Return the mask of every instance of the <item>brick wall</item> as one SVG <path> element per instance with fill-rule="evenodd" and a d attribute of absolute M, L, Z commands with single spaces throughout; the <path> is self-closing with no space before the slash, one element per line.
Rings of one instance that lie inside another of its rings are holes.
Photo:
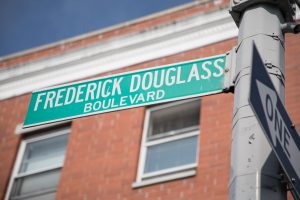
<path fill-rule="evenodd" d="M 286 108 L 290 117 L 295 125 L 298 132 L 299 134 L 300 130 L 300 44 L 300 39 L 299 35 L 288 34 L 286 38 L 286 47 L 285 60 L 286 66 L 285 70 L 286 70 L 285 78 L 286 82 L 285 81 L 286 91 Z M 289 195 L 289 199 L 293 199 L 290 194 Z"/>
<path fill-rule="evenodd" d="M 297 35 L 289 34 L 286 38 L 286 51 L 285 55 L 286 67 L 286 78 L 286 106 L 289 114 L 297 128 L 298 132 L 300 131 L 300 86 L 300 44 L 300 39 L 299 35 Z"/>
<path fill-rule="evenodd" d="M 85 199 L 134 200 L 151 199 L 155 200 L 182 199 L 188 200 L 198 199 L 221 200 L 228 198 L 228 191 L 230 164 L 231 124 L 233 100 L 233 94 L 222 94 L 201 98 L 201 133 L 199 139 L 200 148 L 197 175 L 193 177 L 157 184 L 136 189 L 132 189 L 131 184 L 135 181 L 145 112 L 144 107 L 87 117 L 74 120 L 69 138 L 65 162 L 58 189 L 57 199 Z M 16 98 L 0 101 L 0 199 L 3 199 L 14 163 L 19 144 L 21 138 L 14 133 L 17 124 L 21 123 L 24 119 L 30 95 L 24 95 Z M 159 19 L 153 19 L 89 38 L 30 53 L 26 55 L 2 61 L 0 67 L 11 67 L 26 62 L 50 56 L 115 36 L 143 30 L 148 27 L 165 23 L 169 20 L 178 17 L 190 16 L 196 13 L 215 8 L 212 3 L 198 6 L 164 16 Z M 286 101 L 287 109 L 298 130 L 300 130 L 300 56 L 300 39 L 298 35 L 287 35 L 286 44 Z M 116 73 L 188 60 L 220 54 L 226 52 L 236 43 L 236 38 L 220 43 L 139 64 L 125 69 L 114 71 Z"/>
<path fill-rule="evenodd" d="M 23 122 L 30 96 L 26 95 L 21 97 L 5 100 L 0 102 L 0 199 L 4 198 L 5 193 L 12 170 L 18 149 L 20 139 L 15 133 L 15 129 L 17 125 Z"/>
<path fill-rule="evenodd" d="M 70 136 L 65 164 L 62 173 L 57 199 L 126 199 L 130 200 L 153 199 L 199 199 L 200 197 L 204 199 L 226 199 L 228 193 L 227 188 L 229 177 L 230 153 L 231 131 L 231 122 L 233 98 L 233 94 L 224 94 L 214 96 L 204 97 L 202 101 L 201 122 L 199 165 L 196 177 L 153 185 L 136 189 L 132 189 L 131 185 L 135 181 L 144 119 L 145 108 L 139 108 L 93 116 L 80 119 L 74 121 L 72 127 L 72 132 Z M 139 68 L 149 66 L 159 65 L 197 58 L 210 56 L 223 53 L 231 47 L 236 42 L 234 38 L 221 44 L 217 44 L 157 60 L 135 66 Z M 133 70 L 129 68 L 125 70 Z"/>

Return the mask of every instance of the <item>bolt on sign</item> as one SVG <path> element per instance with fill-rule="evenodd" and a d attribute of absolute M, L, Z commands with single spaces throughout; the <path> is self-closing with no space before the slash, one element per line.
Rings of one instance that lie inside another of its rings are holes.
<path fill-rule="evenodd" d="M 146 69 L 125 73 L 67 84 L 49 88 L 33 92 L 31 98 L 24 124 L 24 127 L 28 127 L 86 116 L 113 111 L 159 103 L 183 99 L 212 94 L 223 92 L 224 84 L 224 71 L 226 59 L 226 54 L 212 57 L 164 66 Z"/>

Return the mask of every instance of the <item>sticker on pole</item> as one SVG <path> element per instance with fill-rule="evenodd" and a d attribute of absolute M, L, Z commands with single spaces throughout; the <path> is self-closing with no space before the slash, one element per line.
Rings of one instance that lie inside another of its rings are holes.
<path fill-rule="evenodd" d="M 300 192 L 300 139 L 298 134 L 290 119 L 286 110 L 278 95 L 272 82 L 266 70 L 262 60 L 254 44 L 253 53 L 251 84 L 249 102 L 269 142 L 288 178 L 293 188 L 293 195 L 299 198 Z"/>

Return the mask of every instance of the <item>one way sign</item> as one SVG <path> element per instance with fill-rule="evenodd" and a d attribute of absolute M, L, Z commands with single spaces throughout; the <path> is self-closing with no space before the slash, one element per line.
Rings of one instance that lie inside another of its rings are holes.
<path fill-rule="evenodd" d="M 253 110 L 256 115 L 261 126 L 270 144 L 293 187 L 293 195 L 298 197 L 297 200 L 300 196 L 300 139 L 298 134 L 290 119 L 286 110 L 278 95 L 272 82 L 265 68 L 261 58 L 254 44 L 253 53 L 252 70 L 250 94 L 249 102 Z"/>

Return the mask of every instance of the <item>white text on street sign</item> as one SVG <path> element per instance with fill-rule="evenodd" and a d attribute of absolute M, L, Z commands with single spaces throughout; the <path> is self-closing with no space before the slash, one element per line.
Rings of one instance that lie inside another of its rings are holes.
<path fill-rule="evenodd" d="M 224 71 L 226 59 L 225 55 L 217 56 L 159 67 L 147 69 L 105 77 L 68 84 L 33 92 L 28 109 L 27 115 L 23 126 L 26 127 L 69 119 L 101 113 L 125 109 L 140 106 L 206 95 L 218 93 L 222 92 L 224 83 Z"/>

